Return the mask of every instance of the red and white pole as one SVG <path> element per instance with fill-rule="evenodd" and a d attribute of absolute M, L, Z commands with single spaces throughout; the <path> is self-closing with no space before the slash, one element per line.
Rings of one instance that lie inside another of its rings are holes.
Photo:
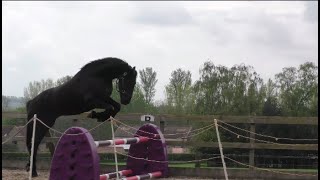
<path fill-rule="evenodd" d="M 118 173 L 116 172 L 114 172 L 106 174 L 100 175 L 100 180 L 106 180 L 117 177 L 117 173 L 119 176 L 127 176 L 133 173 L 133 171 L 131 170 L 124 170 L 120 171 Z"/>
<path fill-rule="evenodd" d="M 143 143 L 148 141 L 149 139 L 148 137 L 144 137 L 140 136 L 142 137 L 128 138 L 123 139 L 109 140 L 99 141 L 95 141 L 95 143 L 97 147 L 106 146 L 115 145 L 126 144 L 130 144 Z"/>
<path fill-rule="evenodd" d="M 157 171 L 157 172 L 150 173 L 142 175 L 138 175 L 124 178 L 121 179 L 123 180 L 140 180 L 153 178 L 160 177 L 162 176 L 162 172 L 161 171 Z"/>

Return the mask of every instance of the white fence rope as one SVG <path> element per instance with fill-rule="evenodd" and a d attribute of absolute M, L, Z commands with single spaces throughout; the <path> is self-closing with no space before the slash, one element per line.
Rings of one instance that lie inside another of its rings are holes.
<path fill-rule="evenodd" d="M 284 140 L 300 141 L 318 141 L 318 139 L 301 139 L 287 138 L 277 137 L 261 134 L 254 132 L 238 127 L 225 122 L 221 120 L 217 120 L 217 121 L 222 123 L 226 125 L 234 128 L 240 130 L 254 134 L 258 136 L 259 136 L 275 139 L 276 141 L 279 140 L 283 139 Z"/>
<path fill-rule="evenodd" d="M 200 130 L 209 128 L 209 129 L 214 127 L 214 124 L 212 124 L 196 129 L 192 130 L 188 132 L 183 133 L 179 133 L 167 134 L 163 133 L 164 136 L 174 136 L 182 134 L 189 134 L 196 131 L 200 131 Z M 154 135 L 155 133 L 148 132 L 141 130 L 138 129 L 128 125 L 118 120 L 114 119 L 116 121 L 120 124 L 121 124 L 131 129 L 142 132 L 148 134 Z M 187 135 L 186 137 L 188 137 Z"/>
<path fill-rule="evenodd" d="M 277 143 L 269 141 L 262 140 L 246 136 L 244 136 L 234 132 L 235 131 L 229 130 L 230 129 L 224 127 L 220 125 L 218 125 L 218 126 L 227 131 L 235 135 L 237 135 L 238 139 L 240 137 L 244 138 L 258 141 L 266 143 L 280 145 L 293 146 L 297 146 L 297 144 L 289 144 Z M 313 146 L 317 144 L 304 144 L 302 145 L 309 146 Z"/>
<path fill-rule="evenodd" d="M 184 138 L 184 139 L 192 137 L 197 136 L 200 134 L 204 133 L 204 132 L 214 128 L 214 125 L 210 126 L 206 126 L 206 129 L 202 128 L 200 129 L 204 129 L 203 130 L 194 134 L 189 135 L 187 136 L 181 137 L 179 138 Z M 124 132 L 126 132 L 126 133 L 131 135 L 135 135 L 135 134 L 128 131 L 122 128 L 121 126 L 115 125 L 115 126 Z M 161 141 L 161 139 L 160 139 L 148 138 L 152 140 L 157 140 Z M 131 127 L 127 125 L 127 127 L 132 128 L 134 127 Z M 153 135 L 155 134 L 153 133 L 148 133 Z M 178 139 L 178 138 L 179 137 L 175 138 Z M 142 133 L 142 130 L 141 131 Z"/>
<path fill-rule="evenodd" d="M 274 170 L 263 168 L 261 168 L 253 166 L 243 163 L 240 162 L 230 158 L 226 156 L 225 157 L 225 158 L 230 160 L 238 164 L 249 167 L 259 170 L 262 170 L 271 172 L 281 174 L 291 175 L 298 176 L 318 176 L 318 174 L 301 174 L 291 173 L 280 171 Z"/>
<path fill-rule="evenodd" d="M 62 132 L 59 131 L 51 127 L 50 127 L 43 122 L 39 119 L 37 118 L 38 121 L 50 130 L 51 130 L 55 132 L 56 132 L 61 135 L 68 135 L 73 136 L 80 135 L 84 134 L 89 133 L 94 130 L 96 129 L 107 122 L 109 122 L 110 119 L 111 121 L 111 118 L 108 119 L 97 125 L 90 129 L 85 132 L 76 134 L 69 134 Z"/>
<path fill-rule="evenodd" d="M 162 163 L 177 164 L 191 163 L 198 162 L 206 161 L 219 158 L 222 156 L 217 156 L 209 158 L 196 160 L 182 161 L 176 162 L 164 161 L 160 161 L 148 159 L 137 157 L 122 153 L 117 151 L 118 154 L 128 157 L 139 160 L 142 160 L 150 162 Z"/>
<path fill-rule="evenodd" d="M 2 141 L 2 145 L 6 143 L 18 134 L 31 122 L 32 122 L 34 118 L 31 118 L 24 126 L 13 135 L 9 137 L 3 142 Z"/>

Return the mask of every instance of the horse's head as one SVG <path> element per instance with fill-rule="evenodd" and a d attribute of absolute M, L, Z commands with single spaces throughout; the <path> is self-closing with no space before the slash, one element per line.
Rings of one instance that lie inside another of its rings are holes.
<path fill-rule="evenodd" d="M 130 103 L 134 89 L 136 82 L 137 72 L 135 69 L 135 67 L 131 68 L 130 69 L 130 70 L 121 75 L 118 79 L 118 85 L 117 89 L 120 94 L 120 98 L 121 104 L 122 104 L 126 105 Z"/>

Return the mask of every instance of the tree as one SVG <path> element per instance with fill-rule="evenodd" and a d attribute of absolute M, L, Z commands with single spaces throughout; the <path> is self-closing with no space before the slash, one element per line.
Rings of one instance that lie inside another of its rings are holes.
<path fill-rule="evenodd" d="M 275 83 L 270 79 L 269 79 L 266 86 L 266 100 L 263 107 L 262 114 L 264 116 L 280 116 L 281 114 L 281 110 L 280 105 L 278 101 L 277 92 L 277 87 Z"/>
<path fill-rule="evenodd" d="M 24 88 L 24 97 L 26 101 L 27 101 L 32 99 L 45 90 L 46 90 L 55 86 L 55 84 L 52 79 L 48 78 L 50 79 L 44 80 L 43 79 L 39 82 L 40 81 L 34 81 L 29 83 L 28 87 Z"/>
<path fill-rule="evenodd" d="M 171 73 L 171 76 L 169 84 L 165 88 L 166 98 L 169 106 L 174 107 L 176 112 L 179 113 L 187 113 L 186 108 L 188 104 L 189 103 L 187 103 L 191 93 L 191 75 L 190 71 L 185 71 L 180 68 Z"/>
<path fill-rule="evenodd" d="M 148 105 L 144 99 L 144 97 L 140 83 L 137 82 L 134 89 L 132 96 L 131 101 L 129 104 L 124 106 L 122 104 L 121 111 L 123 113 L 146 113 L 148 109 L 149 110 L 151 109 L 149 103 Z M 120 96 L 118 92 L 114 90 L 111 95 L 111 98 L 118 102 L 120 102 Z M 116 89 L 116 84 L 114 80 L 113 83 L 113 89 Z M 147 112 L 151 113 L 150 111 Z"/>
<path fill-rule="evenodd" d="M 73 76 L 66 75 L 68 76 L 65 76 L 61 78 L 57 79 L 56 84 L 56 86 L 59 86 L 63 84 L 73 78 L 71 77 Z"/>
<path fill-rule="evenodd" d="M 68 75 L 58 79 L 57 80 L 55 83 L 51 78 L 49 78 L 46 80 L 42 79 L 41 81 L 34 81 L 29 83 L 28 87 L 24 88 L 24 97 L 26 101 L 32 99 L 42 92 L 50 88 L 52 88 L 61 85 L 66 82 L 70 80 L 73 77 Z"/>
<path fill-rule="evenodd" d="M 281 114 L 281 110 L 278 103 L 276 98 L 274 97 L 267 97 L 267 99 L 265 103 L 264 103 L 262 115 L 265 116 L 280 116 Z"/>
<path fill-rule="evenodd" d="M 154 71 L 153 71 L 151 67 L 148 67 L 144 69 L 139 71 L 140 78 L 140 82 L 142 90 L 144 97 L 145 100 L 147 104 L 151 104 L 151 103 L 153 100 L 156 90 L 155 91 L 155 86 L 158 80 L 156 78 L 157 73 Z"/>
<path fill-rule="evenodd" d="M 300 68 L 290 67 L 283 68 L 282 72 L 275 75 L 276 83 L 279 88 L 279 98 L 280 102 L 284 115 L 289 116 L 308 116 L 317 114 L 317 109 L 316 111 L 318 100 L 317 102 L 318 96 L 318 67 L 314 63 L 310 62 L 306 62 L 298 67 Z"/>
<path fill-rule="evenodd" d="M 133 92 L 132 98 L 130 103 L 122 108 L 122 112 L 131 113 L 145 113 L 147 109 L 150 109 L 149 105 L 145 102 L 143 93 L 142 92 L 141 85 L 138 83 L 137 83 Z"/>
<path fill-rule="evenodd" d="M 9 106 L 9 98 L 6 96 L 2 95 L 2 110 L 7 110 Z"/>
<path fill-rule="evenodd" d="M 230 69 L 224 66 L 219 65 L 217 66 L 208 60 L 200 70 L 200 80 L 196 81 L 194 88 L 195 91 L 196 111 L 202 114 L 217 114 L 240 115 L 248 115 L 261 114 L 265 96 L 265 88 L 263 85 L 263 81 L 255 71 L 252 66 L 247 66 L 243 64 L 235 65 Z"/>

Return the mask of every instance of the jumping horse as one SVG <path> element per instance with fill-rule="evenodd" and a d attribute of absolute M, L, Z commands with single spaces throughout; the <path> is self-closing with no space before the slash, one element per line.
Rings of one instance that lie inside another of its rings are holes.
<path fill-rule="evenodd" d="M 110 116 L 114 117 L 120 111 L 121 105 L 110 97 L 113 90 L 112 81 L 116 79 L 117 90 L 120 94 L 120 100 L 121 104 L 126 105 L 130 103 L 136 82 L 137 72 L 136 70 L 123 60 L 117 58 L 109 57 L 92 61 L 82 67 L 80 71 L 70 80 L 59 86 L 45 90 L 26 104 L 28 121 L 33 118 L 34 114 L 49 127 L 53 126 L 57 118 L 64 115 L 74 115 L 86 112 L 91 111 L 88 116 L 90 118 L 96 119 L 100 122 L 107 120 Z M 38 176 L 36 168 L 36 158 L 38 147 L 43 138 L 48 131 L 47 127 L 37 121 L 36 124 L 33 162 L 32 175 L 34 177 Z M 31 156 L 33 122 L 30 122 L 27 127 L 26 143 L 29 154 Z M 102 112 L 94 112 L 94 108 L 103 109 L 105 110 Z M 30 171 L 30 160 L 26 166 L 26 170 Z"/>

